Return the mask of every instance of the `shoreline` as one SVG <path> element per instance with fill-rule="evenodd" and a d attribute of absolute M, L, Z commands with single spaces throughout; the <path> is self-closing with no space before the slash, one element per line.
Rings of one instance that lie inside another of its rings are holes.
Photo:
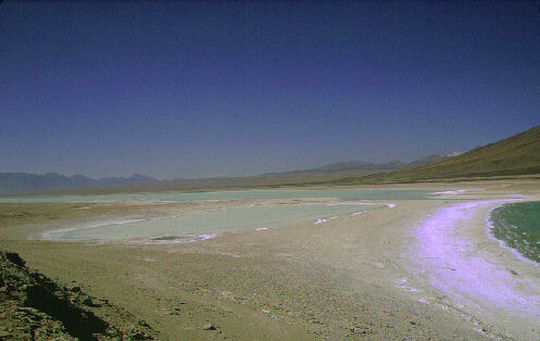
<path fill-rule="evenodd" d="M 387 201 L 355 202 L 328 200 L 310 200 L 278 201 L 262 202 L 258 200 L 248 200 L 229 207 L 224 206 L 220 209 L 210 208 L 201 208 L 192 212 L 183 213 L 179 211 L 157 216 L 145 216 L 123 217 L 90 220 L 83 223 L 74 223 L 61 226 L 51 227 L 29 238 L 31 240 L 41 240 L 61 242 L 102 243 L 116 244 L 129 243 L 163 244 L 172 243 L 191 242 L 209 239 L 209 235 L 215 236 L 222 233 L 258 230 L 272 228 L 285 228 L 289 226 L 311 222 L 316 225 L 325 223 L 336 218 L 348 215 L 359 215 L 367 211 L 380 209 L 395 208 L 397 204 Z M 85 231 L 104 231 L 116 228 L 132 228 L 140 223 L 148 225 L 164 223 L 171 224 L 176 221 L 182 225 L 182 219 L 203 219 L 203 222 L 194 221 L 193 226 L 204 223 L 204 219 L 216 214 L 222 215 L 221 226 L 213 221 L 205 228 L 200 228 L 156 231 L 155 235 L 138 235 L 136 231 L 131 235 L 120 239 L 103 237 L 99 238 L 84 238 Z M 305 213 L 297 217 L 292 217 L 293 223 L 285 221 L 278 224 L 275 219 L 267 217 L 268 213 L 286 206 L 307 209 L 312 208 L 321 210 L 321 212 Z M 237 227 L 229 221 L 240 210 L 247 211 L 265 208 L 263 219 L 249 224 L 240 220 Z M 360 211 L 353 207 L 361 205 L 371 207 Z M 70 233 L 83 233 L 82 237 L 70 237 Z M 215 204 L 226 204 L 216 200 Z M 323 211 L 328 208 L 328 212 Z"/>
<path fill-rule="evenodd" d="M 498 183 L 482 191 L 458 192 L 432 200 L 395 200 L 378 202 L 385 209 L 363 210 L 370 206 L 352 205 L 351 212 L 332 219 L 333 214 L 324 215 L 326 223 L 316 224 L 312 221 L 292 224 L 285 228 L 254 229 L 222 232 L 218 237 L 190 243 L 107 243 L 63 242 L 22 239 L 31 234 L 41 232 L 58 224 L 88 224 L 96 220 L 146 218 L 215 210 L 247 204 L 239 201 L 140 205 L 126 213 L 127 206 L 94 206 L 87 210 L 85 205 L 6 205 L 4 209 L 7 213 L 41 212 L 54 208 L 62 219 L 46 220 L 46 224 L 17 225 L 5 224 L 1 247 L 20 253 L 32 267 L 65 285 L 76 282 L 90 293 L 123 307 L 159 330 L 164 339 L 219 339 L 228 338 L 270 340 L 277 339 L 427 339 L 536 339 L 515 332 L 515 328 L 528 331 L 537 325 L 537 319 L 495 307 L 482 297 L 462 295 L 464 302 L 455 299 L 455 292 L 439 290 L 431 284 L 429 275 L 442 271 L 454 276 L 457 272 L 444 267 L 425 268 L 421 273 L 420 263 L 425 260 L 417 257 L 419 241 L 413 231 L 436 213 L 449 207 L 482 201 L 512 197 L 512 193 L 521 193 L 532 199 L 537 194 L 539 185 Z M 491 256 L 504 259 L 503 273 L 515 281 L 539 281 L 537 268 L 526 265 L 488 236 L 485 222 L 489 207 L 471 208 L 466 220 L 455 222 L 460 233 L 453 237 L 471 240 L 471 250 L 481 257 Z M 473 186 L 449 186 L 445 184 L 433 191 L 468 189 Z M 261 201 L 256 204 L 293 204 L 295 200 Z M 201 327 L 210 322 L 223 334 L 205 330 Z"/>
<path fill-rule="evenodd" d="M 495 222 L 493 222 L 492 215 L 493 211 L 504 206 L 509 203 L 516 203 L 523 202 L 536 201 L 539 199 L 525 199 L 521 200 L 514 200 L 510 202 L 503 203 L 493 208 L 489 211 L 488 215 L 485 220 L 486 228 L 487 233 L 489 238 L 493 240 L 498 242 L 500 247 L 508 250 L 513 253 L 515 257 L 521 261 L 526 263 L 532 266 L 540 267 L 540 263 L 537 262 L 529 258 L 522 254 L 518 248 L 514 248 L 509 245 L 502 239 L 500 239 L 495 236 L 493 231 Z"/>
<path fill-rule="evenodd" d="M 523 339 L 537 339 L 540 335 L 540 330 L 534 330 L 534 322 L 540 318 L 540 280 L 538 274 L 538 264 L 531 264 L 532 260 L 524 261 L 524 256 L 514 257 L 519 251 L 504 245 L 504 241 L 498 239 L 491 235 L 489 222 L 491 213 L 495 208 L 518 199 L 498 199 L 456 203 L 439 208 L 413 231 L 419 247 L 411 256 L 418 257 L 415 261 L 418 274 L 426 284 L 447 295 L 454 306 L 466 311 L 472 316 L 479 316 L 479 320 L 495 328 L 493 332 L 497 338 L 503 335 Z"/>

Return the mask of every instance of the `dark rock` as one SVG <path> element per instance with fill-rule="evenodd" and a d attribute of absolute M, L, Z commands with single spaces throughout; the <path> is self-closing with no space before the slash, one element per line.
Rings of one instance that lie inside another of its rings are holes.
<path fill-rule="evenodd" d="M 6 252 L 5 255 L 7 259 L 16 265 L 20 267 L 24 267 L 26 264 L 24 260 L 16 253 L 12 252 Z"/>
<path fill-rule="evenodd" d="M 203 329 L 208 331 L 213 330 L 217 330 L 217 328 L 214 324 L 210 323 L 208 323 L 203 326 Z"/>
<path fill-rule="evenodd" d="M 77 286 L 75 286 L 69 289 L 69 290 L 73 292 L 81 292 L 82 288 L 81 290 L 81 287 Z"/>
<path fill-rule="evenodd" d="M 102 319 L 87 307 L 100 307 L 102 301 L 85 294 L 79 286 L 71 289 L 59 285 L 48 277 L 27 268 L 24 261 L 18 254 L 0 251 L 0 282 L 3 286 L 0 291 L 0 298 L 3 302 L 1 317 L 2 321 L 7 321 L 11 327 L 9 331 L 4 328 L 0 328 L 0 340 L 6 339 L 13 340 L 70 340 L 74 339 L 85 340 L 103 339 L 105 335 L 118 339 L 123 335 L 132 340 L 147 340 L 158 339 L 157 334 L 148 324 L 139 322 L 139 326 L 127 333 Z M 134 318 L 129 312 L 109 305 L 107 310 L 123 317 Z"/>

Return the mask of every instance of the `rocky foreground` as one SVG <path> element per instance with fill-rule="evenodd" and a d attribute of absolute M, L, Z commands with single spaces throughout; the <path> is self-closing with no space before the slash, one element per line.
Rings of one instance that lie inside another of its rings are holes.
<path fill-rule="evenodd" d="M 25 262 L 17 253 L 0 251 L 0 339 L 61 339 L 100 340 L 114 339 L 133 340 L 143 340 L 156 339 L 159 335 L 144 321 L 138 320 L 128 312 L 121 308 L 111 304 L 106 300 L 100 299 L 86 295 L 79 286 L 67 287 L 62 287 L 42 274 L 27 268 Z M 131 327 L 127 328 L 115 325 L 115 321 L 127 321 L 132 320 Z"/>

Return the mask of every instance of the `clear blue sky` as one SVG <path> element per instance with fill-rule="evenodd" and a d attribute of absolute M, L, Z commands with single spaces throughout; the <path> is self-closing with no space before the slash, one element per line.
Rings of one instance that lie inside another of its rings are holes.
<path fill-rule="evenodd" d="M 306 168 L 335 161 L 358 160 L 372 161 L 409 160 L 428 154 L 465 150 L 503 138 L 540 124 L 540 12 L 535 2 L 366 2 L 188 3 L 166 2 L 27 2 L 5 1 L 0 6 L 0 171 L 54 172 L 102 177 L 142 173 L 162 178 L 257 174 L 263 172 Z"/>

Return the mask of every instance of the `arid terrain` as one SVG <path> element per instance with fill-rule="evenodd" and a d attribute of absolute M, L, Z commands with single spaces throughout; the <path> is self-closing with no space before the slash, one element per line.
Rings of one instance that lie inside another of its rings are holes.
<path fill-rule="evenodd" d="M 257 340 L 326 338 L 389 339 L 520 339 L 540 332 L 512 328 L 513 322 L 525 321 L 525 327 L 530 328 L 523 316 L 508 315 L 505 320 L 497 321 L 458 298 L 431 285 L 427 274 L 417 273 L 419 259 L 415 259 L 419 239 L 414 231 L 439 208 L 470 200 L 504 199 L 516 194 L 534 198 L 540 196 L 540 182 L 512 180 L 475 183 L 429 184 L 432 191 L 455 191 L 441 196 L 439 200 L 413 200 L 393 201 L 394 207 L 369 211 L 360 215 L 341 215 L 322 224 L 305 223 L 281 228 L 221 233 L 214 238 L 195 242 L 162 244 L 57 242 L 26 239 L 42 231 L 79 222 L 167 215 L 185 210 L 203 210 L 215 205 L 249 205 L 250 201 L 172 203 L 5 204 L 1 204 L 1 248 L 18 253 L 29 265 L 62 285 L 79 287 L 87 293 L 124 309 L 157 331 L 160 339 L 222 339 Z M 488 238 L 484 221 L 472 219 L 469 223 L 478 233 L 474 243 L 497 243 Z M 520 269 L 519 273 L 538 283 L 538 274 Z M 501 248 L 499 257 L 513 257 L 512 253 Z M 99 307 L 92 310 L 98 316 L 108 317 Z M 466 188 L 481 188 L 481 191 L 454 192 Z M 415 188 L 414 184 L 392 188 Z"/>

